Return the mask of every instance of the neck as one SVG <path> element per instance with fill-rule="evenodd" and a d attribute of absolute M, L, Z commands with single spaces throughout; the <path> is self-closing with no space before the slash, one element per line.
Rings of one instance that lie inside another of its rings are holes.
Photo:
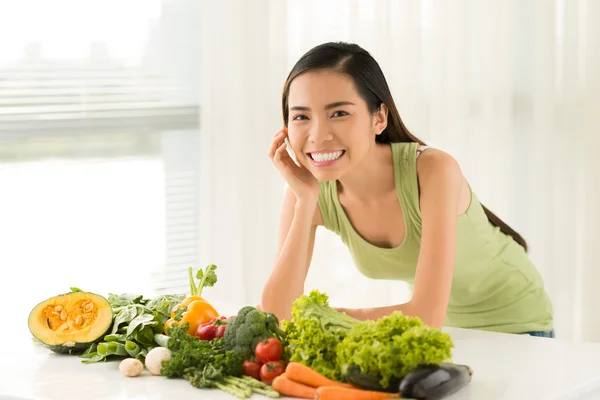
<path fill-rule="evenodd" d="M 364 203 L 370 203 L 379 199 L 384 195 L 395 189 L 393 162 L 393 158 L 391 148 L 389 144 L 383 144 L 375 143 L 370 149 L 361 162 L 350 172 L 343 176 L 339 180 L 339 186 L 346 197 Z"/>

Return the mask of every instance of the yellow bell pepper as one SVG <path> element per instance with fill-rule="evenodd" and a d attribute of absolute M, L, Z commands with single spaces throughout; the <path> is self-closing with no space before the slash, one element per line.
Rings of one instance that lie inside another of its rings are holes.
<path fill-rule="evenodd" d="M 188 334 L 194 335 L 199 325 L 208 322 L 213 318 L 217 318 L 220 314 L 217 311 L 211 304 L 201 297 L 202 289 L 207 286 L 212 286 L 216 283 L 217 279 L 215 272 L 216 266 L 212 264 L 207 267 L 205 272 L 201 269 L 197 272 L 197 277 L 201 282 L 196 286 L 193 276 L 191 266 L 188 271 L 190 282 L 190 296 L 184 299 L 181 303 L 174 306 L 171 312 L 171 317 L 164 325 L 163 329 L 166 334 L 168 329 L 173 323 L 182 324 L 189 323 Z"/>

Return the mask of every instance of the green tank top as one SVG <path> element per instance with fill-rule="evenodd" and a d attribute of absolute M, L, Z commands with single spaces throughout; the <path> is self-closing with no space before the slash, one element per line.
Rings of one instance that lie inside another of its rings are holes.
<path fill-rule="evenodd" d="M 522 333 L 532 331 L 548 331 L 553 328 L 553 309 L 541 276 L 523 248 L 511 238 L 490 223 L 475 193 L 471 190 L 471 202 L 466 212 L 458 217 L 456 259 L 451 293 L 445 322 L 445 326 L 513 333 Z M 373 245 L 356 232 L 339 201 L 336 181 L 321 182 L 318 202 L 325 228 L 337 234 L 347 247 L 356 266 L 363 275 L 373 279 L 398 280 L 406 282 L 412 291 L 420 247 L 421 231 L 421 221 L 416 163 L 418 143 L 391 143 L 396 189 L 405 220 L 406 236 L 402 244 L 394 248 L 384 248 Z"/>

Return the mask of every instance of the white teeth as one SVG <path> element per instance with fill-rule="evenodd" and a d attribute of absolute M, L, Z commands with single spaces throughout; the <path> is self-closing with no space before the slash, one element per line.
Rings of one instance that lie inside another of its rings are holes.
<path fill-rule="evenodd" d="M 315 161 L 319 162 L 323 162 L 335 160 L 339 158 L 340 158 L 343 153 L 343 151 L 336 151 L 338 152 L 324 153 L 311 153 L 311 156 Z"/>

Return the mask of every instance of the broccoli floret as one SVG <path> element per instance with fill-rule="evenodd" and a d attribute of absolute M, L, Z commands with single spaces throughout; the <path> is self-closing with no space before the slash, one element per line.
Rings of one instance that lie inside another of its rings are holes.
<path fill-rule="evenodd" d="M 245 306 L 238 311 L 237 315 L 229 321 L 224 336 L 226 349 L 233 350 L 245 360 L 256 361 L 254 353 L 257 344 L 261 341 L 271 337 L 277 338 L 284 344 L 283 340 L 284 336 L 279 326 L 278 320 L 274 315 L 263 312 L 251 306 Z"/>

